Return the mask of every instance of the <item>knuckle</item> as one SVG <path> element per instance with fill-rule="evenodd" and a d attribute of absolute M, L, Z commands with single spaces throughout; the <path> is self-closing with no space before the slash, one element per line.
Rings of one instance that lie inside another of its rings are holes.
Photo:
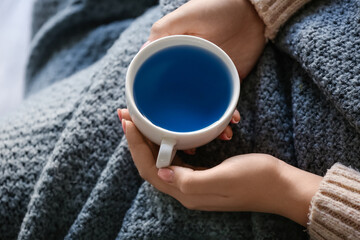
<path fill-rule="evenodd" d="M 165 27 L 162 21 L 160 20 L 156 22 L 152 25 L 151 32 L 157 34 L 161 33 Z"/>

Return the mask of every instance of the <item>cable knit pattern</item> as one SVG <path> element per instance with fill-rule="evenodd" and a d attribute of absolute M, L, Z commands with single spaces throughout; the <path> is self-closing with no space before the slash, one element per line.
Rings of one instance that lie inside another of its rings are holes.
<path fill-rule="evenodd" d="M 140 178 L 132 161 L 116 112 L 117 108 L 125 107 L 124 90 L 125 75 L 129 63 L 147 39 L 152 24 L 165 14 L 183 4 L 185 0 L 162 0 L 158 7 L 149 8 L 157 1 L 109 0 L 69 0 L 48 9 L 39 3 L 57 0 L 38 0 L 37 6 L 42 6 L 40 19 L 36 24 L 27 76 L 27 100 L 13 114 L 0 118 L 0 239 L 231 239 L 309 239 L 303 227 L 285 218 L 270 214 L 243 212 L 205 212 L 188 210 L 172 198 L 158 191 Z M 268 43 L 256 67 L 243 82 L 238 108 L 242 116 L 242 122 L 233 126 L 233 139 L 228 142 L 216 140 L 198 149 L 194 157 L 179 153 L 185 162 L 201 166 L 212 166 L 233 155 L 254 152 L 268 153 L 304 170 L 323 176 L 336 161 L 360 170 L 360 98 L 360 37 L 359 2 L 355 0 L 318 0 L 307 4 L 281 28 L 275 43 Z M 314 237 L 313 231 L 321 232 L 317 225 L 310 225 L 310 235 Z"/>
<path fill-rule="evenodd" d="M 265 30 L 265 37 L 269 39 L 274 39 L 280 27 L 296 12 L 305 4 L 312 0 L 250 0 L 253 4 L 259 15 L 264 22 L 266 27 Z"/>
<path fill-rule="evenodd" d="M 313 239 L 360 239 L 360 173 L 350 168 L 347 168 L 340 164 L 335 164 L 326 174 L 320 185 L 319 190 L 312 200 L 311 205 L 308 230 Z"/>

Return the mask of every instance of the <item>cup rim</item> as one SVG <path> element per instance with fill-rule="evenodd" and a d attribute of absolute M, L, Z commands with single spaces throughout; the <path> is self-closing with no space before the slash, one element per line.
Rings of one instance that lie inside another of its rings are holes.
<path fill-rule="evenodd" d="M 229 118 L 229 115 L 232 115 L 237 106 L 240 95 L 240 79 L 236 68 L 233 62 L 226 52 L 213 43 L 205 39 L 196 36 L 188 35 L 172 35 L 160 38 L 148 44 L 137 53 L 131 62 L 127 70 L 126 77 L 125 90 L 127 105 L 131 105 L 134 114 L 139 116 L 145 124 L 160 131 L 165 136 L 175 137 L 178 136 L 186 136 L 203 133 L 219 126 L 225 119 Z M 141 59 L 142 55 L 156 46 L 160 47 L 157 51 L 170 47 L 175 46 L 188 45 L 193 46 L 195 45 L 190 43 L 197 43 L 196 47 L 199 47 L 211 52 L 220 58 L 221 60 L 226 66 L 231 76 L 232 82 L 232 94 L 231 99 L 225 111 L 222 116 L 208 126 L 194 131 L 180 132 L 169 130 L 156 125 L 150 121 L 147 117 L 142 114 L 135 104 L 135 100 L 133 94 L 133 84 L 135 79 L 136 73 L 132 73 L 134 67 L 139 66 L 155 53 L 153 53 L 148 55 L 145 59 Z M 169 43 L 164 46 L 159 46 L 164 43 Z M 133 79 L 131 79 L 131 74 L 133 74 Z M 206 45 L 207 47 L 201 46 Z"/>

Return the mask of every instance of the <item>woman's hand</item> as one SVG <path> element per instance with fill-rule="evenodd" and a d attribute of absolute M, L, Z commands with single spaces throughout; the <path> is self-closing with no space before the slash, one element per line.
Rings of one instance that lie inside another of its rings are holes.
<path fill-rule="evenodd" d="M 206 39 L 214 43 L 223 49 L 232 59 L 236 66 L 241 80 L 245 78 L 254 66 L 262 52 L 266 42 L 264 35 L 264 23 L 259 17 L 252 4 L 247 0 L 191 0 L 176 10 L 165 16 L 153 25 L 149 37 L 149 41 L 153 41 L 163 36 L 182 34 L 198 36 Z"/>
<path fill-rule="evenodd" d="M 122 123 L 134 162 L 141 176 L 159 190 L 173 197 L 186 207 L 190 209 L 209 211 L 253 211 L 279 214 L 305 226 L 307 222 L 307 216 L 311 199 L 315 193 L 322 178 L 318 176 L 301 170 L 291 166 L 278 159 L 266 154 L 250 154 L 237 156 L 227 159 L 217 166 L 209 169 L 197 169 L 183 164 L 177 156 L 174 162 L 179 166 L 171 166 L 167 168 L 157 169 L 155 165 L 155 161 L 157 154 L 157 147 L 142 136 L 131 120 L 128 112 L 124 111 Z"/>
<path fill-rule="evenodd" d="M 264 24 L 259 17 L 252 4 L 247 0 L 192 0 L 162 18 L 153 25 L 150 34 L 148 43 L 164 36 L 182 34 L 198 36 L 208 40 L 214 43 L 223 49 L 232 59 L 236 66 L 241 80 L 247 76 L 257 61 L 262 52 L 266 42 L 264 35 Z M 222 140 L 230 140 L 233 135 L 232 129 L 229 125 L 220 135 L 218 138 Z M 240 120 L 240 113 L 236 110 L 230 123 L 238 123 Z M 190 149 L 183 152 L 190 154 L 195 154 L 196 149 Z"/>

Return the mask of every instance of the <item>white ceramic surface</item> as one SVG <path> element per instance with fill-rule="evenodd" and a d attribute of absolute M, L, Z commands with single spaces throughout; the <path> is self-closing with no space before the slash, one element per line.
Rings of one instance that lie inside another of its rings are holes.
<path fill-rule="evenodd" d="M 159 39 L 145 46 L 134 58 L 130 64 L 127 72 L 125 89 L 127 105 L 130 115 L 134 123 L 140 131 L 149 139 L 160 146 L 159 155 L 157 161 L 157 168 L 165 167 L 170 165 L 173 157 L 177 149 L 182 150 L 194 148 L 201 146 L 213 140 L 224 130 L 231 120 L 234 111 L 238 103 L 240 92 L 240 80 L 235 65 L 227 54 L 220 48 L 214 44 L 204 39 L 197 37 L 185 35 L 174 35 Z M 165 129 L 155 125 L 140 113 L 135 103 L 133 95 L 133 85 L 136 74 L 141 65 L 151 56 L 155 53 L 165 48 L 179 45 L 189 45 L 199 47 L 207 50 L 218 56 L 226 65 L 230 73 L 232 81 L 232 94 L 230 104 L 221 118 L 207 127 L 196 131 L 188 132 L 176 132 Z"/>

